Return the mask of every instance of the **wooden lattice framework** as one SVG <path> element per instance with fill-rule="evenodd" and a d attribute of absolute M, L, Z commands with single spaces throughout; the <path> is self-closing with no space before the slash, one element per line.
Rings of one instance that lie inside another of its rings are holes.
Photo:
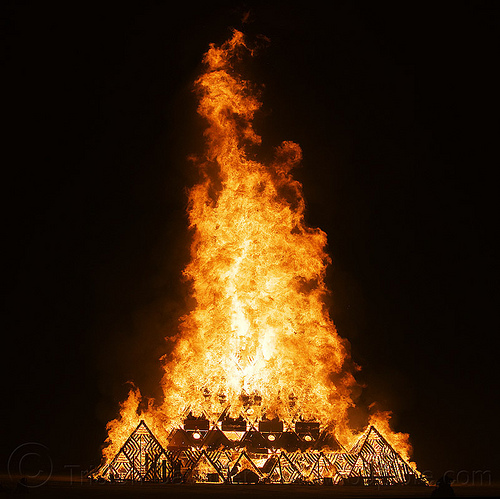
<path fill-rule="evenodd" d="M 171 477 L 173 470 L 172 463 L 166 451 L 149 429 L 143 420 L 132 433 L 120 450 L 109 464 L 103 468 L 102 475 L 111 480 L 130 480 L 135 481 L 140 480 L 153 481 L 166 480 Z"/>
<path fill-rule="evenodd" d="M 350 470 L 348 477 L 350 480 L 357 478 L 362 479 L 364 484 L 388 485 L 406 483 L 417 473 L 402 458 L 379 432 L 374 426 L 370 426 L 363 436 L 359 440 L 351 450 L 350 454 L 356 457 L 355 461 Z"/>
<path fill-rule="evenodd" d="M 108 480 L 133 481 L 192 482 L 246 483 L 250 481 L 264 483 L 315 483 L 379 485 L 389 485 L 409 483 L 426 483 L 425 477 L 406 463 L 374 426 L 368 428 L 351 450 L 325 451 L 311 449 L 304 451 L 269 450 L 265 453 L 252 453 L 243 445 L 248 435 L 241 437 L 240 446 L 225 447 L 221 445 L 215 450 L 208 445 L 216 432 L 221 432 L 216 427 L 206 434 L 205 446 L 201 441 L 197 447 L 187 445 L 182 448 L 168 446 L 164 448 L 142 420 L 111 462 L 99 468 L 92 476 Z M 179 434 L 185 434 L 185 430 L 179 430 Z"/>

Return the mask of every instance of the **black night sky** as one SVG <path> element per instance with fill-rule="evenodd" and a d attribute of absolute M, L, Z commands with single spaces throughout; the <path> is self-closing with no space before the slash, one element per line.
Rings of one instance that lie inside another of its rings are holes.
<path fill-rule="evenodd" d="M 499 6 L 498 2 L 327 2 L 232 4 L 151 2 L 119 3 L 10 1 L 2 4 L 3 62 L 2 233 L 3 263 L 1 471 L 15 446 L 32 440 L 47 445 L 58 471 L 66 464 L 97 465 L 107 421 L 114 418 L 131 379 L 149 396 L 158 395 L 159 357 L 167 351 L 164 336 L 175 333 L 178 317 L 190 306 L 180 274 L 189 257 L 185 189 L 197 181 L 196 171 L 186 156 L 201 149 L 203 124 L 196 114 L 196 98 L 190 90 L 209 42 L 222 43 L 234 26 L 252 37 L 264 33 L 272 42 L 247 64 L 249 75 L 262 86 L 263 107 L 254 126 L 263 137 L 264 155 L 283 140 L 298 141 L 304 152 L 303 166 L 294 175 L 303 183 L 309 224 L 327 231 L 333 264 L 328 275 L 332 316 L 341 335 L 351 341 L 353 359 L 363 367 L 358 379 L 367 385 L 361 402 L 394 411 L 395 429 L 410 433 L 418 466 L 436 476 L 446 470 L 492 470 L 494 480 L 499 480 L 498 427 L 498 263 L 493 244 L 498 227 L 496 178 L 498 129 L 498 60 Z M 250 8 L 250 22 L 242 26 L 240 19 Z"/>

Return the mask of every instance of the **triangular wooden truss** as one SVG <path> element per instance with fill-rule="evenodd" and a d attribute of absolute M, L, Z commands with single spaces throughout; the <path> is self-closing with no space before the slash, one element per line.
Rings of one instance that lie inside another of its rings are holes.
<path fill-rule="evenodd" d="M 188 435 L 181 429 L 173 433 L 166 449 L 157 440 L 145 423 L 141 421 L 111 462 L 97 470 L 92 476 L 113 480 L 135 480 L 177 482 L 217 482 L 240 483 L 250 480 L 266 483 L 348 483 L 389 485 L 407 483 L 410 478 L 414 481 L 424 481 L 419 472 L 410 467 L 373 425 L 368 428 L 351 450 L 325 451 L 313 450 L 288 452 L 283 450 L 268 450 L 258 453 L 251 452 L 244 445 L 249 434 L 242 438 L 240 447 L 232 448 L 224 446 L 225 440 L 224 434 L 214 427 L 206 434 L 222 444 L 215 450 L 209 446 L 182 445 Z"/>
<path fill-rule="evenodd" d="M 111 463 L 102 470 L 98 470 L 100 475 L 105 476 L 112 480 L 145 480 L 149 481 L 166 480 L 172 471 L 171 463 L 167 454 L 162 446 L 146 425 L 144 421 L 141 421 L 111 462 Z"/>
<path fill-rule="evenodd" d="M 347 478 L 353 482 L 358 481 L 355 479 L 361 479 L 363 484 L 373 484 L 388 485 L 406 483 L 413 477 L 421 479 L 420 474 L 406 463 L 374 426 L 370 426 L 365 432 L 352 449 L 350 453 L 355 459 L 354 463 L 351 467 Z"/>

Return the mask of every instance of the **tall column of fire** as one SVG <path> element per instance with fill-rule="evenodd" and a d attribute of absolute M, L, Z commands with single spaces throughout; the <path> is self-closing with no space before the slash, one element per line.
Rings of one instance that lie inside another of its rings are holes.
<path fill-rule="evenodd" d="M 204 59 L 206 70 L 196 83 L 200 98 L 198 111 L 208 122 L 206 156 L 200 165 L 203 180 L 190 191 L 189 218 L 194 237 L 191 249 L 192 260 L 184 271 L 191 283 L 197 307 L 182 319 L 182 332 L 171 361 L 167 364 L 164 382 L 165 400 L 164 410 L 170 413 L 188 404 L 194 413 L 203 413 L 216 418 L 227 405 L 235 417 L 243 411 L 255 417 L 279 417 L 289 423 L 300 417 L 342 424 L 351 401 L 349 396 L 353 378 L 349 372 L 342 372 L 347 353 L 324 304 L 326 266 L 329 260 L 325 252 L 326 233 L 309 227 L 304 223 L 304 202 L 301 186 L 291 175 L 291 168 L 301 160 L 301 148 L 293 142 L 283 142 L 276 150 L 275 160 L 269 166 L 253 160 L 250 150 L 262 141 L 252 128 L 252 117 L 261 104 L 252 93 L 250 85 L 235 73 L 233 65 L 242 51 L 247 51 L 242 33 L 236 31 L 231 39 L 221 47 L 211 46 Z"/>
<path fill-rule="evenodd" d="M 170 429 L 180 425 L 188 412 L 216 422 L 224 411 L 233 417 L 243 416 L 251 422 L 278 417 L 291 429 L 294 422 L 316 420 L 333 431 L 337 439 L 349 449 L 354 436 L 348 424 L 348 410 L 353 404 L 351 393 L 356 383 L 351 372 L 347 342 L 338 335 L 325 304 L 325 270 L 330 261 L 325 249 L 327 239 L 324 231 L 307 226 L 304 220 L 305 206 L 301 184 L 292 177 L 291 171 L 302 159 L 300 146 L 287 140 L 276 148 L 274 159 L 267 164 L 257 161 L 255 152 L 262 140 L 251 125 L 255 113 L 261 105 L 249 82 L 240 77 L 236 69 L 241 55 L 252 55 L 241 32 L 234 30 L 232 38 L 219 47 L 212 45 L 204 57 L 205 70 L 196 82 L 199 103 L 198 112 L 207 122 L 205 156 L 197 159 L 201 180 L 189 192 L 189 220 L 192 231 L 191 260 L 184 272 L 190 284 L 195 307 L 181 319 L 179 334 L 172 354 L 163 359 L 165 372 L 162 382 L 164 401 L 159 405 L 153 402 L 138 416 L 140 393 L 134 388 L 122 406 L 121 417 L 108 424 L 108 445 L 103 452 L 105 460 L 111 460 L 141 418 L 160 437 L 167 438 Z M 406 460 L 409 456 L 408 435 L 391 432 L 388 422 L 389 413 L 380 413 L 371 419 Z"/>

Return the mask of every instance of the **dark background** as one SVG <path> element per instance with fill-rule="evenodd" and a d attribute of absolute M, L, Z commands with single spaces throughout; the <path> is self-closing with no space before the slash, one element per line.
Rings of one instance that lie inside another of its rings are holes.
<path fill-rule="evenodd" d="M 242 29 L 251 37 L 263 33 L 272 43 L 247 65 L 248 74 L 263 87 L 263 109 L 256 121 L 266 155 L 283 140 L 297 141 L 304 150 L 303 166 L 294 174 L 304 185 L 309 223 L 327 231 L 333 263 L 328 276 L 332 315 L 341 335 L 351 341 L 353 359 L 364 367 L 358 379 L 368 385 L 360 402 L 393 411 L 396 430 L 410 433 L 416 462 L 435 477 L 446 470 L 489 470 L 499 479 L 498 429 L 497 264 L 493 243 L 497 227 L 497 194 L 498 80 L 494 79 L 498 58 L 499 3 L 495 2 L 366 2 L 252 3 L 249 24 L 240 24 L 248 4 L 147 3 L 105 5 L 89 2 L 4 2 L 2 24 L 4 58 L 2 188 L 3 295 L 2 342 L 1 469 L 6 469 L 8 456 L 20 443 L 35 441 L 46 445 L 58 471 L 66 464 L 98 464 L 107 421 L 114 417 L 132 379 L 147 396 L 158 396 L 159 358 L 167 349 L 163 337 L 175 333 L 178 317 L 187 310 L 186 288 L 179 275 L 188 258 L 189 235 L 186 226 L 186 187 L 196 182 L 196 172 L 186 156 L 201 149 L 203 124 L 196 116 L 196 101 L 191 89 L 209 42 L 221 43 L 230 36 L 230 26 Z"/>

